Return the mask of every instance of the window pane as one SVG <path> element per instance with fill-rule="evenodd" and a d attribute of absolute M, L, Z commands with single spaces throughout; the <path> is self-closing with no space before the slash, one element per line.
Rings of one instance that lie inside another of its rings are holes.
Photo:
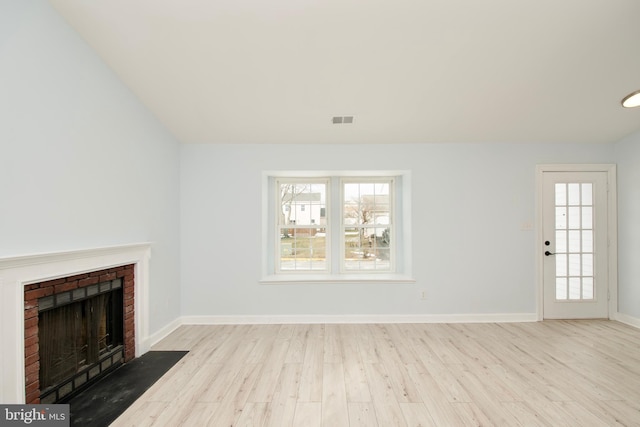
<path fill-rule="evenodd" d="M 280 239 L 280 269 L 284 271 L 321 270 L 325 270 L 327 266 L 326 259 L 326 229 L 320 228 L 281 228 Z"/>
<path fill-rule="evenodd" d="M 382 182 L 348 182 L 343 184 L 343 223 L 345 227 L 343 233 L 344 252 L 343 269 L 350 271 L 366 270 L 387 271 L 391 270 L 390 236 L 392 227 L 392 209 L 390 189 L 390 180 Z"/>
<path fill-rule="evenodd" d="M 390 233 L 388 229 L 380 227 L 378 228 L 366 227 L 368 228 L 346 228 L 344 231 L 344 251 L 345 257 L 343 265 L 346 270 L 383 270 L 387 271 L 391 268 L 390 257 Z"/>
<path fill-rule="evenodd" d="M 323 183 L 308 183 L 280 183 L 281 214 L 278 222 L 283 225 L 310 225 L 315 224 L 322 225 L 326 224 L 326 219 L 323 210 L 326 210 L 326 185 Z"/>

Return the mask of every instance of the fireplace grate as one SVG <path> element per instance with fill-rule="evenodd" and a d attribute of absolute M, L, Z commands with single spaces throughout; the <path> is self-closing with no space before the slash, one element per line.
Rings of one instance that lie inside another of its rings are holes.
<path fill-rule="evenodd" d="M 47 388 L 41 395 L 40 400 L 42 404 L 64 403 L 75 395 L 80 391 L 92 384 L 92 380 L 98 379 L 108 373 L 112 370 L 123 364 L 124 356 L 124 346 L 121 345 L 102 356 L 97 363 L 85 368 L 66 380 L 52 387 Z"/>
<path fill-rule="evenodd" d="M 59 403 L 69 398 L 108 372 L 123 363 L 125 358 L 124 343 L 124 329 L 123 288 L 121 279 L 116 279 L 43 297 L 38 299 L 38 314 L 40 400 L 42 404 Z"/>

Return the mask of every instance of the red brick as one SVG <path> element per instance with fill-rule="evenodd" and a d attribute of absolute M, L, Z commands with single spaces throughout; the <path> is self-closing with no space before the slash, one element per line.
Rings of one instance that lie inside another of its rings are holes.
<path fill-rule="evenodd" d="M 38 308 L 36 307 L 35 307 L 25 310 L 24 315 L 25 319 L 28 319 L 38 317 Z"/>
<path fill-rule="evenodd" d="M 115 279 L 116 277 L 116 273 L 114 272 L 109 272 L 111 273 L 102 274 L 99 278 L 100 282 L 110 281 Z"/>
<path fill-rule="evenodd" d="M 96 276 L 92 277 L 88 277 L 84 279 L 79 280 L 78 283 L 78 287 L 83 287 L 98 283 L 99 281 L 99 277 L 94 277 Z"/>
<path fill-rule="evenodd" d="M 30 355 L 38 354 L 39 350 L 39 345 L 37 344 L 35 344 L 31 346 L 25 348 L 25 357 L 32 356 Z"/>
<path fill-rule="evenodd" d="M 52 287 L 59 284 L 63 283 L 68 279 L 66 278 L 58 278 L 60 279 L 55 279 L 47 281 L 40 282 L 39 285 L 40 288 L 48 287 Z"/>
<path fill-rule="evenodd" d="M 29 364 L 31 365 L 25 367 L 25 373 L 27 377 L 31 375 L 31 374 L 38 373 L 40 368 L 40 366 L 39 362 L 35 362 L 37 363 Z"/>
<path fill-rule="evenodd" d="M 31 364 L 31 363 L 38 362 L 39 360 L 39 353 L 35 354 L 33 354 L 27 357 L 25 357 L 25 366 L 27 366 Z"/>
<path fill-rule="evenodd" d="M 25 383 L 28 384 L 38 380 L 39 376 L 39 370 L 38 372 L 32 373 L 25 376 Z"/>
<path fill-rule="evenodd" d="M 24 288 L 25 291 L 36 289 L 37 289 L 41 286 L 40 285 L 39 283 L 35 283 L 37 284 L 26 285 Z"/>
<path fill-rule="evenodd" d="M 72 281 L 63 284 L 57 285 L 55 288 L 55 292 L 56 294 L 65 292 L 79 288 L 78 287 L 78 281 Z"/>
<path fill-rule="evenodd" d="M 27 395 L 26 398 L 26 403 L 29 404 L 40 404 L 40 392 L 39 390 L 37 391 Z"/>
<path fill-rule="evenodd" d="M 25 311 L 30 310 L 34 308 L 38 309 L 38 304 L 37 300 L 25 300 Z"/>
<path fill-rule="evenodd" d="M 67 277 L 65 281 L 72 281 L 81 280 L 86 278 L 90 276 L 89 275 L 88 273 L 83 273 L 85 274 L 81 274 Z"/>
<path fill-rule="evenodd" d="M 35 335 L 32 335 L 27 338 L 25 338 L 25 348 L 27 348 L 31 346 L 36 345 L 39 343 L 39 337 L 37 333 L 37 331 Z"/>
<path fill-rule="evenodd" d="M 46 295 L 47 290 L 42 288 L 37 288 L 39 289 L 30 290 L 25 292 L 25 297 L 24 295 L 25 300 L 36 300 Z"/>
<path fill-rule="evenodd" d="M 33 317 L 24 321 L 25 332 L 26 331 L 27 331 L 34 327 L 37 329 L 39 319 L 37 317 Z"/>
<path fill-rule="evenodd" d="M 39 381 L 35 381 L 26 385 L 25 390 L 27 394 L 32 393 L 36 391 L 39 393 Z"/>

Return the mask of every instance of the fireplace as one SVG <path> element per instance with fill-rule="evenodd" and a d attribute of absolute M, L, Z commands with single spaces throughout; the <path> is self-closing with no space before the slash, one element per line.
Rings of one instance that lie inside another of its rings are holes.
<path fill-rule="evenodd" d="M 40 316 L 51 309 L 65 305 L 65 300 L 86 305 L 73 310 L 88 311 L 96 302 L 84 302 L 95 293 L 102 294 L 121 289 L 122 297 L 122 346 L 116 336 L 118 332 L 109 332 L 109 339 L 104 332 L 100 342 L 91 351 L 92 356 L 97 354 L 98 364 L 89 368 L 87 359 L 82 353 L 76 360 L 74 369 L 79 376 L 72 375 L 75 385 L 81 386 L 85 378 L 94 377 L 98 370 L 108 370 L 111 365 L 140 356 L 149 350 L 152 339 L 149 334 L 149 265 L 151 246 L 148 242 L 115 246 L 0 258 L 0 368 L 0 402 L 7 404 L 35 403 L 39 401 L 41 392 L 50 391 L 52 386 L 47 384 L 40 391 L 40 341 L 38 324 Z M 102 314 L 96 328 L 101 328 L 118 316 L 113 307 L 104 309 L 110 315 Z M 92 372 L 82 370 L 88 367 Z"/>
<path fill-rule="evenodd" d="M 113 369 L 134 357 L 135 322 L 134 293 L 134 265 L 130 264 L 28 285 L 25 288 L 25 385 L 26 403 L 54 403 L 63 402 Z"/>

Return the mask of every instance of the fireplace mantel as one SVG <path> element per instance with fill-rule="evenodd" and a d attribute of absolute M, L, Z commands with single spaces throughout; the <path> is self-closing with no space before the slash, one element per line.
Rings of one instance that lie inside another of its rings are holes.
<path fill-rule="evenodd" d="M 61 252 L 0 258 L 0 402 L 7 404 L 21 404 L 25 402 L 24 333 L 24 287 L 30 284 L 117 266 L 129 264 L 135 264 L 135 337 L 135 356 L 139 356 L 149 351 L 149 306 L 148 302 L 150 242 Z"/>

